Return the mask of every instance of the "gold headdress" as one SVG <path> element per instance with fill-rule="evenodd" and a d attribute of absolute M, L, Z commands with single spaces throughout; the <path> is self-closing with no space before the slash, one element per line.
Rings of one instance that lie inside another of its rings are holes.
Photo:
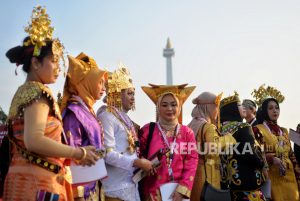
<path fill-rule="evenodd" d="M 195 86 L 185 87 L 189 84 L 175 85 L 158 85 L 150 84 L 149 83 L 150 87 L 146 86 L 142 86 L 142 89 L 154 103 L 155 104 L 157 104 L 159 98 L 164 95 L 170 93 L 177 97 L 182 105 L 187 99 L 193 91 L 195 88 Z M 179 122 L 183 121 L 182 120 L 182 109 L 181 112 L 179 119 Z"/>
<path fill-rule="evenodd" d="M 220 104 L 220 108 L 221 108 L 231 103 L 236 102 L 240 102 L 239 95 L 236 91 L 235 91 L 233 96 L 231 96 L 227 97 L 222 100 L 221 100 Z"/>
<path fill-rule="evenodd" d="M 120 109 L 122 108 L 121 91 L 125 89 L 134 88 L 134 85 L 133 85 L 131 76 L 129 71 L 125 65 L 120 63 L 118 66 L 118 69 L 113 72 L 108 74 L 108 80 L 107 99 L 108 111 L 111 111 L 111 106 L 118 108 L 116 109 Z"/>
<path fill-rule="evenodd" d="M 28 26 L 24 29 L 27 34 L 28 32 L 29 38 L 28 40 L 24 42 L 23 46 L 28 46 L 33 45 L 34 47 L 33 56 L 39 56 L 41 52 L 41 48 L 46 45 L 47 40 L 48 41 L 53 41 L 52 46 L 52 52 L 55 58 L 55 59 L 59 60 L 60 58 L 64 61 L 63 55 L 64 47 L 61 42 L 57 39 L 53 39 L 52 36 L 54 30 L 55 29 L 49 25 L 51 25 L 51 21 L 47 13 L 45 8 L 40 6 L 38 6 L 34 8 L 32 12 L 31 21 Z"/>
<path fill-rule="evenodd" d="M 215 100 L 215 104 L 216 104 L 218 108 L 217 121 L 217 128 L 220 129 L 220 107 L 221 99 L 223 95 L 223 92 L 218 95 L 217 96 Z"/>
<path fill-rule="evenodd" d="M 220 105 L 221 99 L 223 95 L 223 92 L 222 92 L 218 95 L 217 96 L 215 100 L 215 104 L 219 107 Z"/>
<path fill-rule="evenodd" d="M 273 87 L 269 86 L 266 89 L 265 84 L 263 84 L 256 90 L 255 88 L 254 90 L 251 94 L 255 99 L 256 104 L 259 106 L 261 106 L 265 99 L 269 98 L 273 98 L 277 100 L 279 104 L 283 102 L 285 98 L 281 93 L 280 91 Z"/>

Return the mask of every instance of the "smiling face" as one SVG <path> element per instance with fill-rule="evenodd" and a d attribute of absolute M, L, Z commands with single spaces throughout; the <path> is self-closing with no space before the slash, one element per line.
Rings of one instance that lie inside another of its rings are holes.
<path fill-rule="evenodd" d="M 267 108 L 267 112 L 270 120 L 273 121 L 277 121 L 279 117 L 280 113 L 280 109 L 278 104 L 274 101 L 270 101 L 268 104 Z"/>
<path fill-rule="evenodd" d="M 55 83 L 58 77 L 61 70 L 59 66 L 59 60 L 55 58 L 52 54 L 49 54 L 43 58 L 40 62 L 37 58 L 33 57 L 32 60 L 32 73 L 34 73 L 38 80 L 35 80 L 44 84 L 48 84 Z"/>
<path fill-rule="evenodd" d="M 162 99 L 159 104 L 160 104 L 158 108 L 159 116 L 161 118 L 168 122 L 174 121 L 174 120 L 178 118 L 180 111 L 179 105 L 175 98 L 172 94 L 167 94 L 163 96 Z"/>
<path fill-rule="evenodd" d="M 133 88 L 130 88 L 122 90 L 121 95 L 122 103 L 122 107 L 125 112 L 126 112 L 134 108 L 135 102 L 135 89 Z"/>

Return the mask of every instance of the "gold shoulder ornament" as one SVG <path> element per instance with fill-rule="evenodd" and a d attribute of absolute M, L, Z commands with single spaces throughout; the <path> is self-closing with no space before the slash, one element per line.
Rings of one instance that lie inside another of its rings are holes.
<path fill-rule="evenodd" d="M 45 97 L 49 100 L 52 105 L 50 105 L 51 109 L 53 109 L 55 116 L 60 120 L 61 120 L 61 116 L 59 108 L 56 101 L 55 100 L 50 89 L 41 83 L 39 82 L 29 81 L 31 82 L 26 82 L 26 83 L 19 87 L 13 98 L 9 112 L 9 114 L 8 118 L 11 119 L 21 117 L 23 117 L 24 111 L 24 109 L 36 101 L 37 101 L 43 97 Z"/>

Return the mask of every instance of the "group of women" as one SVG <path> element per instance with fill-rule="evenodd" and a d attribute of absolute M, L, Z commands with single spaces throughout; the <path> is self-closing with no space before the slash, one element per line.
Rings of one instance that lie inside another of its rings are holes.
<path fill-rule="evenodd" d="M 200 200 L 202 188 L 206 181 L 217 189 L 225 188 L 230 190 L 232 200 L 266 200 L 261 188 L 267 178 L 272 182 L 272 199 L 276 201 L 290 201 L 299 200 L 297 165 L 290 144 L 287 130 L 278 126 L 279 104 L 275 98 L 265 99 L 262 104 L 260 123 L 253 128 L 247 123 L 243 123 L 245 112 L 237 94 L 221 100 L 221 94 L 217 96 L 209 92 L 204 92 L 193 100 L 195 107 L 192 112 L 193 121 L 187 126 L 181 125 L 181 109 L 183 104 L 195 88 L 184 85 L 153 85 L 142 87 L 144 91 L 155 104 L 157 111 L 157 121 L 147 124 L 141 128 L 131 120 L 127 113 L 135 108 L 135 88 L 127 68 L 123 66 L 112 72 L 101 70 L 94 59 L 82 52 L 76 57 L 68 56 L 69 64 L 62 99 L 59 106 L 47 85 L 55 82 L 60 71 L 59 62 L 63 57 L 63 47 L 59 40 L 52 38 L 52 28 L 44 8 L 35 7 L 31 25 L 25 29 L 29 36 L 24 39 L 23 44 L 10 49 L 6 55 L 13 64 L 22 65 L 27 75 L 25 83 L 19 87 L 12 100 L 8 118 L 9 138 L 12 145 L 12 157 L 4 186 L 3 200 L 100 200 L 117 201 L 162 200 L 162 184 L 176 183 L 176 185 L 170 199 L 174 201 L 180 201 L 185 199 Z M 99 150 L 105 150 L 106 178 L 78 185 L 70 182 L 71 176 L 68 167 L 71 161 L 84 166 L 92 166 L 100 159 Z M 252 148 L 254 152 L 225 154 L 205 152 L 199 154 L 196 148 L 183 152 L 178 147 L 199 143 L 201 151 L 207 143 L 216 143 L 221 149 L 225 149 L 227 144 L 234 145 L 239 152 L 243 152 L 245 146 Z M 142 169 L 147 175 L 137 184 L 132 178 L 136 169 Z M 106 92 L 105 103 L 96 113 L 93 109 L 95 102 L 103 97 Z M 159 165 L 152 164 L 155 157 L 159 159 Z M 264 151 L 260 149 L 261 145 L 269 148 Z"/>
<path fill-rule="evenodd" d="M 219 129 L 214 125 L 218 125 L 216 116 L 218 109 L 210 105 L 219 99 L 213 94 L 205 92 L 192 101 L 196 105 L 192 113 L 193 119 L 189 125 L 193 130 L 196 135 L 197 142 L 215 142 L 222 148 L 227 142 L 236 146 L 236 151 L 230 154 L 225 154 L 219 155 L 214 153 L 202 155 L 199 160 L 191 200 L 200 200 L 202 190 L 205 180 L 214 187 L 218 189 L 230 188 L 231 200 L 271 200 L 278 201 L 299 200 L 299 192 L 298 188 L 299 180 L 299 167 L 293 152 L 289 138 L 287 129 L 280 127 L 277 123 L 280 112 L 279 104 L 284 98 L 279 91 L 271 87 L 265 88 L 261 86 L 258 91 L 264 91 L 264 93 L 255 93 L 259 96 L 254 95 L 259 106 L 257 113 L 256 110 L 256 103 L 250 100 L 244 100 L 242 104 L 237 93 L 221 100 L 219 108 L 221 125 Z M 251 148 L 252 152 L 246 152 L 247 148 Z M 243 119 L 247 119 L 246 123 Z"/>

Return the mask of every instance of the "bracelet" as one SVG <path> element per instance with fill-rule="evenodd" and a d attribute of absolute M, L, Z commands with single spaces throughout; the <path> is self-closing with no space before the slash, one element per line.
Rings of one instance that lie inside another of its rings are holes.
<path fill-rule="evenodd" d="M 83 152 L 83 156 L 78 160 L 84 160 L 86 158 L 87 152 L 85 148 L 81 147 L 79 147 Z"/>
<path fill-rule="evenodd" d="M 76 187 L 77 193 L 76 199 L 77 198 L 83 198 L 84 196 L 84 186 L 78 186 Z"/>

